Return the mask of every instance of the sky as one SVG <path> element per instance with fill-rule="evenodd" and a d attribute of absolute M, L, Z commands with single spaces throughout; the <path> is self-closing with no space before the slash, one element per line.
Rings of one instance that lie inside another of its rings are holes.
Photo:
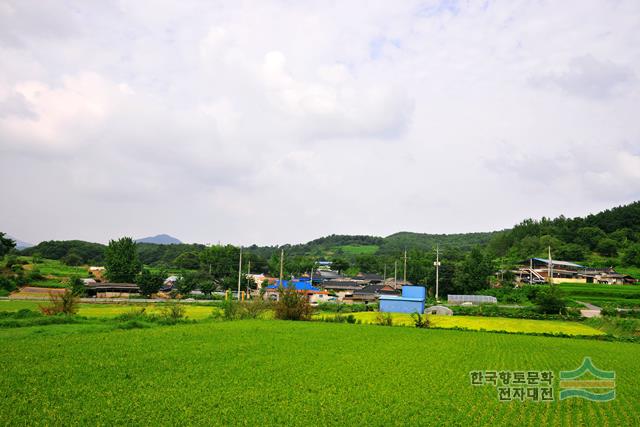
<path fill-rule="evenodd" d="M 266 1 L 0 1 L 0 230 L 25 241 L 76 239 L 103 242 L 123 236 L 141 237 L 165 232 L 187 242 L 249 244 L 301 243 L 328 234 L 365 234 L 385 236 L 399 231 L 446 233 L 496 230 L 510 227 L 526 218 L 580 216 L 640 199 L 640 3 L 636 1 Z"/>

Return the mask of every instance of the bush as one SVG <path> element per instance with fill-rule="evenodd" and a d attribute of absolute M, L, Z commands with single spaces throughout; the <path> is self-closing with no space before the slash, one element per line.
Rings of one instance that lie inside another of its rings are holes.
<path fill-rule="evenodd" d="M 245 318 L 254 319 L 261 318 L 262 314 L 271 308 L 271 304 L 268 302 L 260 298 L 256 298 L 251 300 L 241 303 L 241 318 Z"/>
<path fill-rule="evenodd" d="M 322 317 L 320 320 L 324 322 L 335 323 L 336 323 L 362 324 L 361 320 L 357 319 L 352 315 L 354 314 L 350 314 L 346 316 L 340 314 L 336 314 L 338 315 L 332 316 Z"/>
<path fill-rule="evenodd" d="M 258 298 L 244 302 L 240 302 L 230 299 L 223 302 L 221 306 L 222 312 L 214 311 L 214 317 L 222 317 L 222 319 L 227 320 L 253 319 L 260 318 L 262 314 L 271 308 L 271 304 L 268 302 Z"/>
<path fill-rule="evenodd" d="M 69 266 L 78 266 L 82 265 L 83 261 L 83 260 L 78 254 L 74 253 L 69 253 L 60 260 L 66 265 Z"/>
<path fill-rule="evenodd" d="M 282 320 L 310 320 L 312 312 L 312 308 L 304 295 L 298 293 L 292 285 L 290 285 L 285 288 L 281 287 L 278 289 L 279 295 L 278 301 L 275 304 L 275 318 Z"/>
<path fill-rule="evenodd" d="M 14 291 L 16 289 L 16 285 L 14 281 L 11 279 L 5 276 L 0 276 L 0 289 L 5 291 L 10 292 Z"/>
<path fill-rule="evenodd" d="M 378 312 L 375 324 L 382 326 L 393 326 L 393 319 L 391 313 L 388 313 Z"/>
<path fill-rule="evenodd" d="M 161 317 L 167 321 L 175 323 L 181 319 L 185 318 L 185 309 L 182 304 L 174 303 L 167 303 L 161 307 Z"/>
<path fill-rule="evenodd" d="M 430 327 L 430 323 L 427 317 L 427 315 L 415 312 L 411 314 L 411 315 L 414 321 L 415 326 L 418 328 L 428 328 Z"/>
<path fill-rule="evenodd" d="M 42 280 L 45 278 L 41 273 L 39 269 L 34 267 L 29 273 L 29 280 L 31 281 L 35 281 Z"/>
<path fill-rule="evenodd" d="M 86 292 L 86 288 L 84 283 L 79 277 L 75 276 L 74 276 L 69 279 L 69 287 L 74 295 L 78 297 L 82 297 L 85 296 Z"/>
<path fill-rule="evenodd" d="M 319 303 L 316 307 L 317 311 L 334 312 L 340 313 L 359 312 L 374 311 L 378 308 L 376 304 L 346 304 L 338 302 L 325 302 Z"/>
<path fill-rule="evenodd" d="M 549 288 L 539 292 L 536 301 L 539 312 L 547 314 L 566 314 L 567 310 L 566 306 L 567 306 L 566 300 L 562 298 L 562 294 L 557 285 L 551 285 Z"/>
<path fill-rule="evenodd" d="M 50 297 L 51 306 L 39 306 L 40 311 L 45 315 L 49 316 L 61 314 L 69 315 L 76 314 L 78 307 L 78 298 L 74 295 L 70 289 L 66 289 L 64 293 L 50 293 Z"/>

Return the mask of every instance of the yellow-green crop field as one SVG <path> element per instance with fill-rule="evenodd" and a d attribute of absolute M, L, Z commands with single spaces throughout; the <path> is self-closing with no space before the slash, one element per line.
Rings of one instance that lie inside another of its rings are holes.
<path fill-rule="evenodd" d="M 159 314 L 163 303 L 122 303 L 96 304 L 80 303 L 78 313 L 79 316 L 92 317 L 110 318 L 144 308 L 147 314 Z M 10 300 L 0 300 L 0 311 L 16 311 L 22 309 L 38 310 L 38 305 L 47 305 L 48 301 Z M 183 304 L 188 319 L 201 320 L 210 317 L 214 311 L 218 309 L 212 305 L 199 305 L 190 303 L 188 304 Z"/>
<path fill-rule="evenodd" d="M 632 426 L 640 424 L 640 369 L 638 344 L 580 339 L 366 325 L 266 320 L 244 320 L 236 321 L 212 321 L 128 330 L 99 329 L 90 324 L 67 324 L 0 329 L 0 424 L 5 425 L 350 425 L 589 425 Z M 556 377 L 560 370 L 575 370 L 588 355 L 598 368 L 615 372 L 615 400 L 600 403 L 579 399 L 559 400 L 557 376 L 552 382 L 554 402 L 519 401 L 500 402 L 494 385 L 472 386 L 469 371 L 490 370 L 552 371 Z"/>
<path fill-rule="evenodd" d="M 441 316 L 429 315 L 428 318 L 432 327 L 449 329 L 454 328 L 461 328 L 471 330 L 499 331 L 521 333 L 557 334 L 589 336 L 604 335 L 605 333 L 597 329 L 579 322 L 548 320 L 539 320 L 470 316 Z M 404 326 L 414 326 L 414 321 L 410 314 L 400 313 L 391 313 L 393 320 L 393 325 Z M 378 312 L 359 312 L 352 315 L 366 324 L 375 324 Z M 317 314 L 316 318 L 336 316 L 334 314 Z"/>

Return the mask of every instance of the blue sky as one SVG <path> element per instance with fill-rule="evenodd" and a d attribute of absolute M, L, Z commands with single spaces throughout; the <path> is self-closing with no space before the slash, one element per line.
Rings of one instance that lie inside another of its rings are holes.
<path fill-rule="evenodd" d="M 640 3 L 635 1 L 367 2 L 224 1 L 220 2 L 74 2 L 0 1 L 0 180 L 0 230 L 26 241 L 75 238 L 103 242 L 122 235 L 172 234 L 184 241 L 273 244 L 305 241 L 330 233 L 387 235 L 400 230 L 441 233 L 493 230 L 508 227 L 527 217 L 583 215 L 640 198 L 640 89 Z"/>

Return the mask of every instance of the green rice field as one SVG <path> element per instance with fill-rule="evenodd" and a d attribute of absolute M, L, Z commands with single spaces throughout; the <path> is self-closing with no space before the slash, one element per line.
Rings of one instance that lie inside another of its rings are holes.
<path fill-rule="evenodd" d="M 606 285 L 573 283 L 563 283 L 558 285 L 568 298 L 578 301 L 585 302 L 600 306 L 609 305 L 620 307 L 640 307 L 640 285 Z"/>
<path fill-rule="evenodd" d="M 82 324 L 0 329 L 0 361 L 4 369 L 0 381 L 0 424 L 13 425 L 441 425 L 590 425 L 631 426 L 640 423 L 640 367 L 637 363 L 638 344 L 578 339 L 312 322 L 249 321 L 209 322 L 107 332 Z M 499 403 L 494 386 L 471 386 L 469 372 L 473 370 L 550 370 L 554 372 L 577 369 L 584 356 L 590 356 L 598 368 L 616 371 L 616 400 L 600 403 L 577 399 L 559 401 L 556 389 L 554 402 L 515 401 Z"/>

